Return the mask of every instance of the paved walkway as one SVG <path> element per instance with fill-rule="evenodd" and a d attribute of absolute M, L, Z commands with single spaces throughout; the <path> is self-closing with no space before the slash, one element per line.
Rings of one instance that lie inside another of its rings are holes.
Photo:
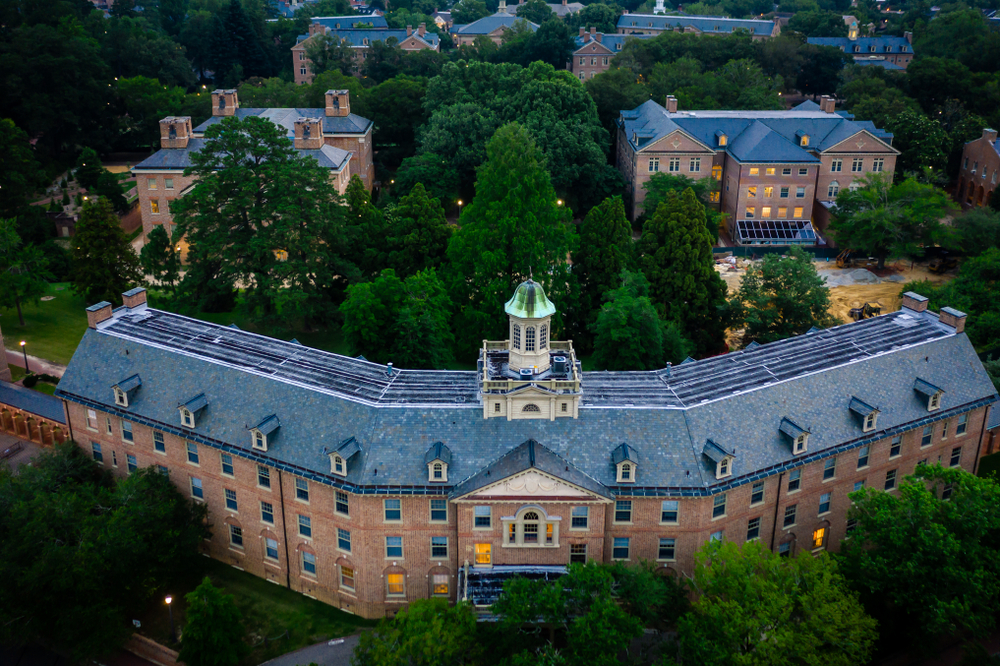
<path fill-rule="evenodd" d="M 23 465 L 28 463 L 43 450 L 41 445 L 14 436 L 8 433 L 0 432 L 0 452 L 4 452 L 9 448 L 19 444 L 21 448 L 18 452 L 6 459 L 0 460 L 0 465 L 6 465 L 15 470 Z"/>
<path fill-rule="evenodd" d="M 28 357 L 28 368 L 31 372 L 47 374 L 61 378 L 67 367 L 29 354 Z M 18 349 L 14 349 L 6 348 L 6 360 L 8 364 L 23 368 L 25 367 L 24 358 L 23 353 Z"/>
<path fill-rule="evenodd" d="M 281 656 L 264 663 L 260 666 L 307 666 L 311 663 L 315 663 L 319 666 L 350 666 L 353 651 L 359 642 L 359 635 L 354 635 L 317 644 Z"/>

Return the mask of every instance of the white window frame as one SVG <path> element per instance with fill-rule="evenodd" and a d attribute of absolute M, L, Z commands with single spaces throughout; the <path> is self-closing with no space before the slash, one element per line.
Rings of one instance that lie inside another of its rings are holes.
<path fill-rule="evenodd" d="M 623 461 L 617 464 L 617 483 L 634 483 L 638 466 L 633 461 Z"/>
<path fill-rule="evenodd" d="M 128 407 L 128 397 L 125 391 L 118 387 L 114 387 L 113 389 L 115 397 L 115 404 L 124 407 Z"/>

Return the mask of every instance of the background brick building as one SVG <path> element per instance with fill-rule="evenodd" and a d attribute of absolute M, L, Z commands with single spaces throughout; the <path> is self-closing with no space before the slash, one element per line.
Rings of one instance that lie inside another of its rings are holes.
<path fill-rule="evenodd" d="M 980 138 L 965 144 L 962 159 L 956 196 L 962 207 L 988 206 L 995 193 L 1000 175 L 1000 143 L 996 129 L 985 128 Z"/>

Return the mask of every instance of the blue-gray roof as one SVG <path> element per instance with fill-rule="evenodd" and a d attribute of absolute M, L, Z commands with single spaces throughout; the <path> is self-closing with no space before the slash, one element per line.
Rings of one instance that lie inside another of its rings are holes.
<path fill-rule="evenodd" d="M 330 29 L 328 34 L 347 41 L 353 47 L 361 47 L 369 45 L 376 41 L 386 41 L 391 38 L 395 38 L 399 43 L 410 37 L 405 29 L 382 28 L 378 29 L 346 29 Z M 412 36 L 427 43 L 431 47 L 437 49 L 439 45 L 440 39 L 436 33 L 428 31 L 422 36 L 414 29 Z M 301 37 L 308 39 L 308 35 Z"/>
<path fill-rule="evenodd" d="M 779 134 L 762 122 L 755 120 L 729 144 L 729 152 L 741 162 L 819 163 L 819 158 Z"/>
<path fill-rule="evenodd" d="M 859 55 L 868 54 L 880 54 L 889 53 L 893 54 L 906 53 L 913 53 L 912 45 L 904 37 L 888 36 L 878 37 L 860 37 L 854 40 L 844 37 L 811 37 L 807 39 L 808 44 L 837 47 L 846 53 Z"/>
<path fill-rule="evenodd" d="M 918 392 L 929 397 L 936 395 L 944 390 L 920 378 L 917 378 L 914 383 L 913 389 Z"/>
<path fill-rule="evenodd" d="M 203 392 L 179 404 L 181 406 L 192 412 L 197 412 L 207 407 L 208 403 L 207 397 Z"/>
<path fill-rule="evenodd" d="M 255 425 L 254 428 L 264 435 L 268 435 L 276 430 L 280 427 L 280 421 L 276 415 L 271 414 Z"/>
<path fill-rule="evenodd" d="M 482 18 L 469 24 L 453 25 L 451 30 L 452 34 L 461 35 L 486 35 L 491 33 L 501 27 L 511 28 L 516 22 L 521 22 L 527 25 L 531 32 L 537 31 L 538 25 L 525 19 L 507 14 L 498 13 L 493 15 Z"/>
<path fill-rule="evenodd" d="M 541 443 L 568 466 L 618 494 L 696 495 L 753 480 L 758 476 L 882 438 L 930 419 L 943 419 L 995 400 L 995 391 L 965 334 L 957 334 L 933 313 L 898 312 L 655 372 L 583 372 L 579 419 L 540 420 L 483 419 L 476 371 L 397 371 L 389 378 L 384 366 L 152 309 L 118 308 L 111 319 L 86 332 L 56 391 L 61 397 L 323 482 L 363 492 L 441 493 L 441 484 L 427 484 L 425 456 L 430 445 L 440 441 L 453 452 L 448 476 L 457 486 L 529 439 Z M 702 454 L 707 439 L 729 445 L 738 435 L 739 473 L 719 482 Z M 281 414 L 281 437 L 265 454 L 252 450 L 246 428 L 266 414 Z M 640 460 L 633 484 L 617 484 L 612 454 L 624 441 Z M 125 409 L 115 405 L 109 385 L 134 373 L 143 376 L 143 388 Z M 879 431 L 866 433 L 848 405 L 851 394 L 880 407 Z M 330 474 L 328 455 L 353 437 L 358 450 L 344 480 Z M 783 417 L 810 433 L 809 454 L 794 457 L 780 430 Z M 203 392 L 209 405 L 192 428 L 182 428 L 176 406 Z M 931 413 L 913 385 L 917 378 L 944 389 L 940 408 Z"/>
<path fill-rule="evenodd" d="M 902 71 L 906 69 L 901 66 L 883 59 L 862 59 L 853 61 L 853 64 L 861 66 L 869 66 L 880 67 L 887 70 Z"/>
<path fill-rule="evenodd" d="M 322 25 L 332 30 L 337 29 L 350 29 L 359 24 L 366 25 L 371 25 L 375 28 L 388 28 L 388 23 L 384 16 L 372 15 L 351 15 L 348 16 L 313 17 L 311 22 Z"/>
<path fill-rule="evenodd" d="M 606 33 L 597 33 L 601 35 L 601 41 L 598 43 L 603 45 L 613 52 L 618 52 L 623 48 L 626 41 L 634 39 L 652 39 L 656 35 L 643 34 L 629 35 Z M 575 46 L 577 50 L 590 45 L 592 41 L 590 33 L 585 33 L 584 37 L 579 36 L 575 37 Z"/>
<path fill-rule="evenodd" d="M 141 386 L 141 378 L 136 374 L 133 375 L 122 381 L 116 384 L 117 387 L 126 392 L 133 390 Z"/>
<path fill-rule="evenodd" d="M 11 383 L 0 381 L 0 403 L 34 414 L 45 419 L 62 425 L 66 424 L 63 408 L 62 401 L 58 398 Z"/>
<path fill-rule="evenodd" d="M 793 421 L 787 418 L 782 418 L 778 428 L 781 432 L 793 439 L 801 435 L 809 432 L 808 430 L 798 425 Z"/>
<path fill-rule="evenodd" d="M 190 139 L 186 148 L 163 148 L 133 167 L 136 170 L 183 170 L 193 165 L 192 156 L 203 148 L 205 144 L 206 139 Z M 296 149 L 300 155 L 314 158 L 320 166 L 337 171 L 343 169 L 349 161 L 351 153 L 330 145 L 324 145 L 319 149 Z"/>
<path fill-rule="evenodd" d="M 431 445 L 431 446 L 427 451 L 424 458 L 425 464 L 428 464 L 435 460 L 439 460 L 446 464 L 450 464 L 452 458 L 452 454 L 450 448 L 443 444 L 443 442 L 438 441 Z"/>
<path fill-rule="evenodd" d="M 639 29 L 652 30 L 665 30 L 693 28 L 704 33 L 729 34 L 738 29 L 746 30 L 757 36 L 770 36 L 774 29 L 774 22 L 769 20 L 735 19 L 709 16 L 630 14 L 623 14 L 618 20 L 616 27 L 620 30 Z"/>
<path fill-rule="evenodd" d="M 728 457 L 735 456 L 733 452 L 727 450 L 712 440 L 707 440 L 703 448 L 703 454 L 715 463 L 717 464 Z"/>
<path fill-rule="evenodd" d="M 849 408 L 854 412 L 864 417 L 878 411 L 878 409 L 868 404 L 859 398 L 852 396 L 849 403 Z"/>
<path fill-rule="evenodd" d="M 242 118 L 253 116 L 268 118 L 277 125 L 285 128 L 291 138 L 294 134 L 294 122 L 300 118 L 319 118 L 322 122 L 322 130 L 324 135 L 337 134 L 365 134 L 374 122 L 352 113 L 345 117 L 333 116 L 327 116 L 325 108 L 254 108 L 240 107 L 235 110 L 235 117 Z M 195 134 L 202 134 L 211 126 L 223 120 L 223 116 L 213 116 L 193 129 Z"/>

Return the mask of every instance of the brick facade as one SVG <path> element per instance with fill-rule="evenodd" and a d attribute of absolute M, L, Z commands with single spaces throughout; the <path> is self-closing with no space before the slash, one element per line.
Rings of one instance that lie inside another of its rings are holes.
<path fill-rule="evenodd" d="M 360 69 L 374 41 L 383 41 L 391 37 L 396 39 L 399 47 L 406 52 L 425 50 L 440 51 L 439 42 L 435 40 L 433 45 L 424 39 L 427 34 L 426 24 L 421 23 L 416 30 L 407 25 L 405 37 L 401 30 L 367 29 L 366 34 L 358 44 L 345 37 L 344 39 L 350 43 L 353 50 L 354 74 L 360 77 Z M 292 47 L 292 65 L 295 84 L 301 85 L 312 84 L 315 78 L 307 52 L 307 47 L 315 34 L 337 35 L 338 31 L 318 23 L 312 23 L 309 27 L 309 35 Z M 352 36 L 355 31 L 349 31 Z"/>
<path fill-rule="evenodd" d="M 983 129 L 983 134 L 980 138 L 965 144 L 956 192 L 956 198 L 963 207 L 988 206 L 995 193 L 1000 176 L 1000 143 L 996 129 Z"/>

